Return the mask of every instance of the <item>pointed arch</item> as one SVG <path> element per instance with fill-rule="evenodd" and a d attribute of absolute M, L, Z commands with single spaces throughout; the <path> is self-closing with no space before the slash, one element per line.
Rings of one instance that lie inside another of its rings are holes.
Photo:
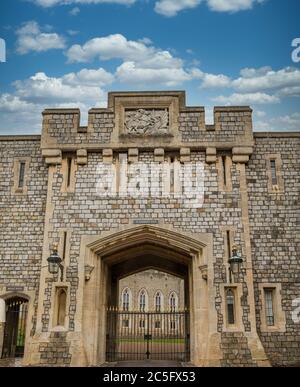
<path fill-rule="evenodd" d="M 174 312 L 178 310 L 179 304 L 178 296 L 176 292 L 174 291 L 172 291 L 169 296 L 169 310 L 172 312 Z"/>
<path fill-rule="evenodd" d="M 148 294 L 146 289 L 144 288 L 139 291 L 138 299 L 138 303 L 139 311 L 143 312 L 148 311 Z"/>
<path fill-rule="evenodd" d="M 122 292 L 121 297 L 121 309 L 124 311 L 130 311 L 131 307 L 132 300 L 131 293 L 130 289 L 127 287 L 125 287 Z"/>
<path fill-rule="evenodd" d="M 161 290 L 157 290 L 155 293 L 154 300 L 154 310 L 157 312 L 162 312 L 164 309 L 164 305 L 163 294 Z"/>

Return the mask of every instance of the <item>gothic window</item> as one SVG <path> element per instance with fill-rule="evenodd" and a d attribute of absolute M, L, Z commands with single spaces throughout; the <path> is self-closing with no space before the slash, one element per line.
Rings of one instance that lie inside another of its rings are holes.
<path fill-rule="evenodd" d="M 233 289 L 227 289 L 226 294 L 226 298 L 227 316 L 227 321 L 228 325 L 234 325 L 235 323 L 235 300 L 234 293 Z"/>
<path fill-rule="evenodd" d="M 155 296 L 155 308 L 156 312 L 161 312 L 162 308 L 162 296 L 160 292 L 157 292 Z"/>
<path fill-rule="evenodd" d="M 123 311 L 129 311 L 130 303 L 130 296 L 129 291 L 126 287 L 126 289 L 124 289 L 122 296 L 122 303 Z"/>
<path fill-rule="evenodd" d="M 140 293 L 139 300 L 139 307 L 141 312 L 145 312 L 146 308 L 146 294 L 144 290 L 143 289 Z"/>
<path fill-rule="evenodd" d="M 170 310 L 171 312 L 175 312 L 177 308 L 177 298 L 175 293 L 173 291 L 170 296 L 169 302 Z"/>
<path fill-rule="evenodd" d="M 66 288 L 57 288 L 56 293 L 56 299 L 55 318 L 54 325 L 57 326 L 65 326 L 67 297 L 67 292 Z"/>

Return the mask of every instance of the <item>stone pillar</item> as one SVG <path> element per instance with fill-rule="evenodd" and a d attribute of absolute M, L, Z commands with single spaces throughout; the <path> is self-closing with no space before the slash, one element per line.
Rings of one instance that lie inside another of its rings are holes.
<path fill-rule="evenodd" d="M 1 358 L 3 347 L 4 332 L 6 319 L 6 307 L 5 300 L 4 300 L 0 298 L 0 358 Z"/>

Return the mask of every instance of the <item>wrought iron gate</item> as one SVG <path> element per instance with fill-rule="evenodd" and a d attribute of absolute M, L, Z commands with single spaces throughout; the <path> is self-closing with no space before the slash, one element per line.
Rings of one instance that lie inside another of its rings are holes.
<path fill-rule="evenodd" d="M 21 298 L 14 298 L 6 301 L 6 320 L 4 332 L 4 338 L 3 345 L 2 358 L 7 358 L 22 357 L 24 354 L 25 340 L 26 326 L 28 307 L 28 301 Z"/>
<path fill-rule="evenodd" d="M 120 311 L 115 308 L 109 308 L 107 312 L 107 329 L 106 352 L 106 360 L 110 362 L 130 360 L 160 360 L 189 361 L 190 355 L 189 311 L 177 312 L 132 312 Z"/>

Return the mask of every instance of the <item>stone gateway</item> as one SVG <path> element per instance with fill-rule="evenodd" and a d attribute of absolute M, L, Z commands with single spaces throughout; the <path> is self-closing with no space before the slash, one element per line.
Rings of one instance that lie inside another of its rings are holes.
<path fill-rule="evenodd" d="M 248 107 L 215 107 L 214 112 L 214 125 L 205 125 L 205 108 L 185 106 L 185 92 L 110 92 L 106 109 L 90 109 L 87 128 L 80 126 L 80 111 L 76 109 L 48 109 L 43 112 L 43 127 L 41 136 L 0 136 L 0 355 L 5 358 L 18 356 L 23 358 L 23 365 L 96 366 L 112 361 L 131 360 L 172 360 L 188 362 L 197 366 L 295 366 L 300 364 L 300 324 L 295 312 L 300 304 L 299 211 L 299 133 L 255 133 L 252 127 L 252 110 Z"/>

